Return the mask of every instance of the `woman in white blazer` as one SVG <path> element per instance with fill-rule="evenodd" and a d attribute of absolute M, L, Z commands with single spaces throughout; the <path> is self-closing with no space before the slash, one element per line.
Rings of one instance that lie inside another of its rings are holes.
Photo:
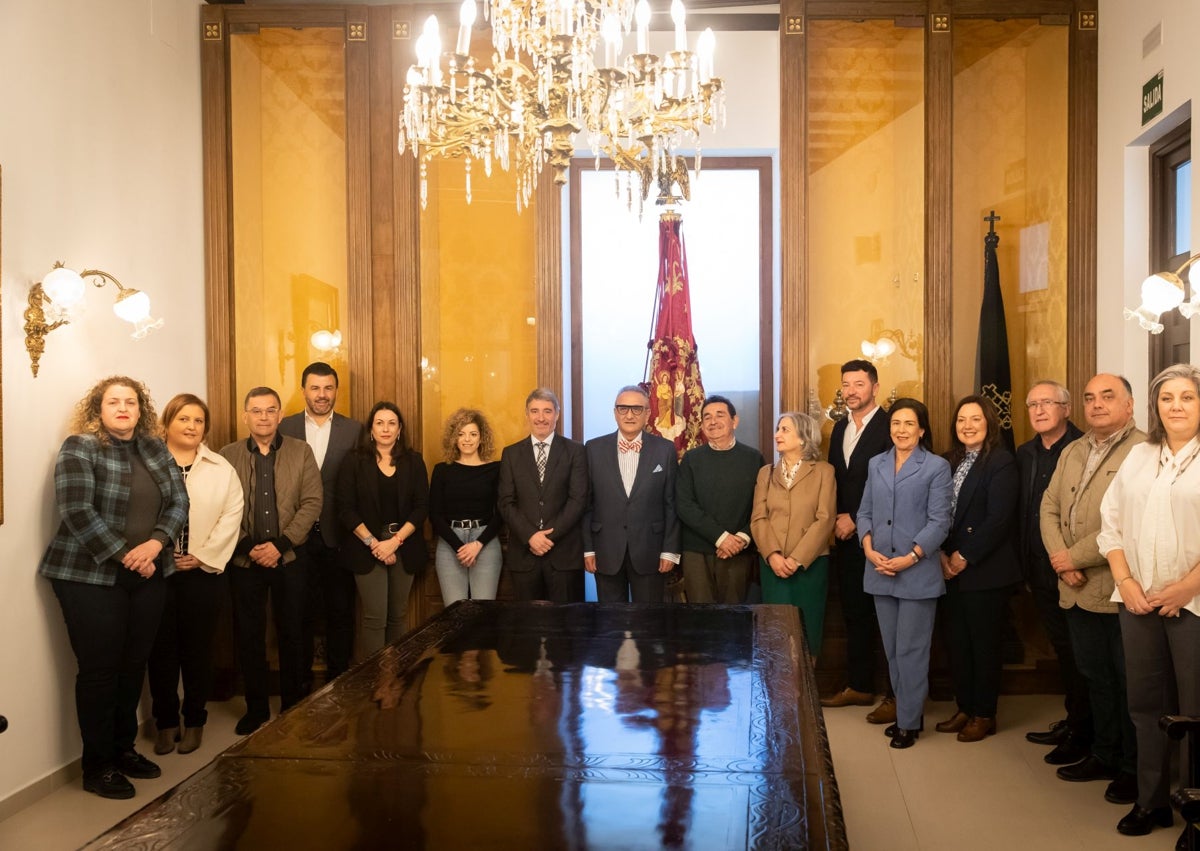
<path fill-rule="evenodd" d="M 175 543 L 176 572 L 167 579 L 166 603 L 148 667 L 152 709 L 158 731 L 154 753 L 166 754 L 178 747 L 180 754 L 196 750 L 201 743 L 212 676 L 212 640 L 222 601 L 227 594 L 223 571 L 237 543 L 243 508 L 243 489 L 231 464 L 203 443 L 208 431 L 210 416 L 205 402 L 191 394 L 179 394 L 169 401 L 161 415 L 166 443 L 185 480 L 190 504 L 187 524 Z M 178 691 L 181 674 L 184 694 L 182 705 L 183 733 L 180 729 L 181 707 Z"/>
<path fill-rule="evenodd" d="M 897 705 L 897 722 L 885 730 L 894 748 L 910 748 L 923 726 L 923 708 L 928 689 L 929 657 L 937 600 L 946 590 L 938 552 L 951 526 L 952 475 L 947 461 L 931 452 L 932 439 L 927 408 L 918 400 L 899 398 L 888 411 L 893 449 L 870 460 L 867 483 L 856 521 L 866 560 L 864 567 L 864 591 L 873 595 Z"/>

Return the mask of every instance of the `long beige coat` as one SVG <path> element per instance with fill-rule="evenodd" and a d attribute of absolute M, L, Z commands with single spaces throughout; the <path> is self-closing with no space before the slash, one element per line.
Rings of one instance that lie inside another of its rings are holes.
<path fill-rule="evenodd" d="M 777 464 L 764 466 L 757 476 L 751 519 L 751 533 L 757 548 L 765 560 L 773 551 L 789 556 L 806 570 L 816 558 L 829 552 L 829 541 L 836 520 L 836 490 L 833 467 L 825 461 L 804 461 L 797 472 L 795 482 L 790 491 L 784 484 Z"/>

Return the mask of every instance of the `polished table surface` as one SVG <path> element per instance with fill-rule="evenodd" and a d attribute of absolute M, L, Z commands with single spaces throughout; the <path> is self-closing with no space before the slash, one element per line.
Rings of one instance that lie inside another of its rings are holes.
<path fill-rule="evenodd" d="M 786 606 L 569 605 L 464 601 L 369 659 L 218 757 L 214 762 L 92 843 L 89 848 L 251 849 L 366 848 L 444 849 L 846 848 L 846 836 L 814 679 L 795 608 Z"/>

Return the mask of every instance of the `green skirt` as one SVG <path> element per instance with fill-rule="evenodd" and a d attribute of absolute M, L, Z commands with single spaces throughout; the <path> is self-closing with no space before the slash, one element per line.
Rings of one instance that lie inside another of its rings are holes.
<path fill-rule="evenodd" d="M 814 560 L 812 564 L 785 579 L 776 576 L 766 561 L 760 557 L 760 568 L 763 603 L 794 605 L 800 610 L 810 653 L 815 658 L 819 656 L 822 647 L 824 616 L 828 585 L 829 559 L 827 555 L 823 555 Z"/>

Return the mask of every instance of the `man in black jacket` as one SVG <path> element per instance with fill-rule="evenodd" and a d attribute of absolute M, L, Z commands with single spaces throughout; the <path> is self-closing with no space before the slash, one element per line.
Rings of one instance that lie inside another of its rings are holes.
<path fill-rule="evenodd" d="M 834 469 L 837 492 L 837 514 L 834 530 L 836 540 L 833 554 L 847 639 L 847 664 L 848 686 L 836 694 L 821 701 L 824 707 L 837 707 L 851 705 L 870 706 L 874 699 L 874 680 L 878 627 L 873 598 L 863 590 L 865 557 L 857 535 L 855 521 L 866 484 L 869 460 L 891 447 L 888 414 L 875 403 L 879 387 L 877 368 L 868 361 L 856 359 L 842 365 L 842 392 L 848 415 L 833 426 L 827 458 Z M 867 718 L 873 723 L 892 723 L 896 721 L 894 699 L 887 697 Z"/>
<path fill-rule="evenodd" d="M 1042 498 L 1064 448 L 1083 434 L 1070 420 L 1070 392 L 1057 381 L 1043 380 L 1033 385 L 1027 394 L 1026 405 L 1031 425 L 1037 435 L 1017 448 L 1016 454 L 1021 479 L 1018 517 L 1019 531 L 1019 553 L 1025 579 L 1059 663 L 1065 694 L 1066 719 L 1054 723 L 1048 731 L 1030 732 L 1025 735 L 1032 743 L 1057 746 L 1043 758 L 1050 764 L 1063 765 L 1078 762 L 1088 754 L 1092 737 L 1091 716 L 1086 683 L 1075 666 L 1064 610 L 1059 605 L 1058 577 L 1051 564 L 1041 537 L 1039 515 Z"/>

